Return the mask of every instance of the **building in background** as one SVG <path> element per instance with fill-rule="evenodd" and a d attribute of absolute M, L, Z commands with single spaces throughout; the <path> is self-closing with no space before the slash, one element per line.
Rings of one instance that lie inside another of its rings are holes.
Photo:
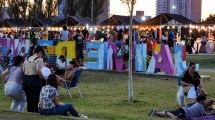
<path fill-rule="evenodd" d="M 150 17 L 152 16 L 146 16 L 144 15 L 144 11 L 136 11 L 136 16 L 133 16 L 133 20 L 134 18 L 137 22 L 142 23 L 152 18 Z"/>
<path fill-rule="evenodd" d="M 198 22 L 202 21 L 201 20 L 202 3 L 202 0 L 157 0 L 156 3 L 156 15 L 158 15 L 162 13 L 169 13 L 182 15 L 193 21 Z"/>

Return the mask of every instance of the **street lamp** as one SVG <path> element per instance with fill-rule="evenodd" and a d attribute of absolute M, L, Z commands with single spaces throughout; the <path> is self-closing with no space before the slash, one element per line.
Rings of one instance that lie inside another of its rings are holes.
<path fill-rule="evenodd" d="M 174 14 L 175 14 L 176 5 L 175 7 L 175 5 L 173 6 L 172 7 Z"/>
<path fill-rule="evenodd" d="M 141 17 L 142 21 L 145 21 L 147 19 L 145 18 L 147 17 L 143 16 Z"/>

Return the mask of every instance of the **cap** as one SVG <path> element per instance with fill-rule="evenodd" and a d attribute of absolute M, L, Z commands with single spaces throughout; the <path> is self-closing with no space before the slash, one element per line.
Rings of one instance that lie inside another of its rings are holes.
<path fill-rule="evenodd" d="M 63 55 L 59 55 L 61 56 L 57 59 L 65 58 Z"/>

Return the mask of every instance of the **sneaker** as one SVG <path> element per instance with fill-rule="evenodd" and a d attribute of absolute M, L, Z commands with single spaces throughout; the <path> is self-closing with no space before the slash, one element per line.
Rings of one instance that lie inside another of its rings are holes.
<path fill-rule="evenodd" d="M 79 117 L 84 119 L 88 119 L 88 116 L 82 114 L 81 113 Z"/>
<path fill-rule="evenodd" d="M 156 110 L 154 109 L 150 111 L 149 116 L 154 117 L 156 112 Z"/>

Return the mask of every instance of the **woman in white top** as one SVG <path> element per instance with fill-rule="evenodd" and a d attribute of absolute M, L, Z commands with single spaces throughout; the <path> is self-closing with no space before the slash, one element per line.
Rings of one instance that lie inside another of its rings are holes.
<path fill-rule="evenodd" d="M 67 30 L 67 26 L 65 25 L 64 24 L 63 29 L 60 33 L 60 34 L 61 39 L 59 40 L 67 41 L 69 38 L 69 31 Z"/>
<path fill-rule="evenodd" d="M 25 93 L 22 88 L 22 81 L 23 77 L 22 70 L 22 64 L 24 61 L 23 57 L 22 56 L 18 56 L 13 59 L 13 61 L 14 65 L 10 68 L 6 69 L 2 74 L 2 76 L 6 76 L 8 79 L 6 84 L 5 85 L 4 89 L 5 95 L 10 97 L 13 98 L 13 101 L 11 105 L 10 110 L 13 111 L 17 110 L 21 112 L 24 111 L 24 108 L 27 102 Z"/>

